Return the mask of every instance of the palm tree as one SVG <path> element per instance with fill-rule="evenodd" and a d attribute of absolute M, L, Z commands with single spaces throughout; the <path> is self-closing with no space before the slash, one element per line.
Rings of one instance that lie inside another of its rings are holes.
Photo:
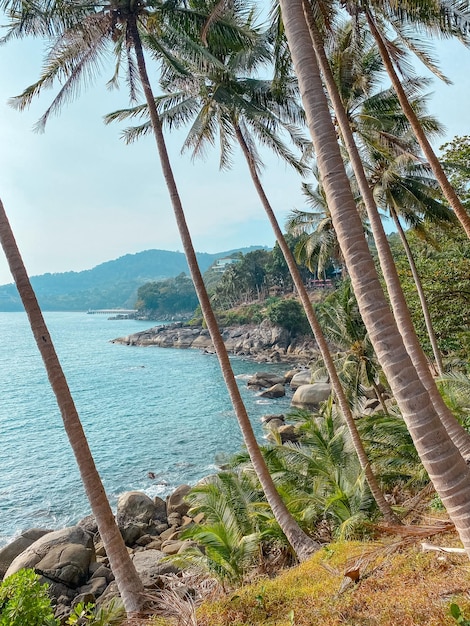
<path fill-rule="evenodd" d="M 452 186 L 449 182 L 444 170 L 431 145 L 407 97 L 393 63 L 391 52 L 393 46 L 386 36 L 384 30 L 380 25 L 381 19 L 384 18 L 395 28 L 405 41 L 407 40 L 403 32 L 403 24 L 413 24 L 415 28 L 445 36 L 456 36 L 468 46 L 468 39 L 466 33 L 470 20 L 467 6 L 462 7 L 457 1 L 432 3 L 425 1 L 415 3 L 401 3 L 397 10 L 392 3 L 384 3 L 382 10 L 375 14 L 370 4 L 365 3 L 362 9 L 367 20 L 368 26 L 377 43 L 378 48 L 387 72 L 404 112 L 410 123 L 425 157 L 430 165 L 436 179 L 439 183 L 445 197 L 451 206 L 465 231 L 470 239 L 470 215 L 465 209 Z M 414 52 L 419 52 L 418 46 L 411 44 Z M 352 15 L 357 13 L 355 2 Z M 432 64 L 428 63 L 428 67 L 435 69 Z M 421 60 L 427 60 L 424 56 L 420 55 Z M 348 9 L 348 1 L 344 4 Z"/>
<path fill-rule="evenodd" d="M 43 317 L 4 209 L 0 200 L 0 240 L 29 320 L 31 328 L 46 369 L 48 377 L 59 407 L 66 432 L 77 462 L 83 484 L 88 498 L 127 613 L 130 616 L 139 614 L 143 609 L 145 602 L 143 585 L 131 560 L 117 525 L 95 464 L 62 368 Z"/>
<path fill-rule="evenodd" d="M 403 244 L 407 248 L 406 238 L 396 213 L 397 209 L 409 226 L 422 228 L 422 214 L 433 220 L 448 221 L 454 219 L 454 214 L 438 200 L 437 184 L 424 164 L 414 135 L 409 132 L 409 123 L 402 111 L 395 93 L 390 89 L 377 90 L 383 70 L 383 65 L 374 40 L 365 31 L 358 37 L 354 22 L 350 21 L 336 28 L 333 40 L 328 47 L 330 63 L 354 137 L 366 162 L 367 175 L 378 207 L 388 209 L 399 231 Z M 435 119 L 427 115 L 425 109 L 426 99 L 422 94 L 422 88 L 427 85 L 427 81 L 415 77 L 403 82 L 410 103 L 418 117 L 421 125 L 430 134 L 441 133 L 441 128 Z M 410 264 L 413 273 L 438 371 L 443 374 L 442 356 L 438 347 L 426 300 L 411 256 L 409 256 Z"/>
<path fill-rule="evenodd" d="M 303 118 L 295 99 L 296 92 L 294 83 L 283 94 L 273 90 L 272 82 L 240 77 L 242 71 L 256 69 L 258 58 L 265 59 L 256 47 L 241 54 L 239 50 L 219 56 L 220 63 L 211 67 L 203 74 L 197 74 L 195 67 L 190 75 L 166 77 L 165 85 L 170 91 L 169 96 L 157 99 L 157 103 L 163 111 L 161 118 L 173 127 L 186 123 L 191 116 L 195 118 L 183 147 L 193 147 L 193 157 L 202 154 L 206 142 L 214 143 L 215 127 L 219 130 L 221 149 L 220 167 L 229 165 L 230 139 L 236 139 L 243 153 L 254 185 L 275 234 L 277 242 L 283 254 L 328 371 L 333 389 L 351 433 L 352 439 L 370 488 L 385 519 L 393 524 L 399 522 L 385 498 L 372 472 L 369 461 L 359 436 L 349 404 L 334 366 L 327 342 L 315 314 L 296 262 L 280 228 L 259 176 L 260 160 L 255 147 L 256 138 L 273 149 L 289 163 L 300 171 L 304 169 L 280 140 L 275 132 L 279 129 L 284 129 L 298 146 L 302 147 L 306 144 L 294 125 Z M 118 111 L 106 117 L 110 121 L 147 113 L 144 108 L 140 107 L 131 110 Z M 127 140 L 133 140 L 149 130 L 148 122 L 126 131 Z M 181 90 L 175 93 L 171 87 L 176 84 Z"/>
<path fill-rule="evenodd" d="M 429 393 L 422 383 L 406 349 L 385 297 L 367 244 L 342 160 L 323 87 L 317 61 L 304 11 L 302 0 L 280 0 L 283 21 L 317 158 L 317 163 L 338 238 L 357 299 L 360 311 L 375 351 L 396 399 L 421 459 L 452 520 L 455 524 L 466 550 L 470 555 L 470 505 L 466 504 L 470 491 L 470 473 L 465 461 L 445 430 L 434 407 Z"/>
<path fill-rule="evenodd" d="M 167 150 L 161 122 L 147 71 L 140 28 L 144 29 L 146 43 L 151 42 L 160 57 L 165 52 L 167 63 L 175 65 L 175 58 L 159 45 L 160 41 L 151 30 L 156 20 L 152 12 L 152 5 L 124 1 L 117 3 L 113 1 L 108 5 L 89 6 L 86 18 L 81 13 L 77 22 L 67 23 L 59 20 L 57 38 L 47 57 L 44 72 L 39 81 L 27 89 L 15 101 L 22 109 L 46 86 L 50 86 L 56 78 L 66 76 L 65 83 L 40 121 L 43 128 L 51 112 L 57 110 L 67 96 L 72 96 L 78 80 L 96 66 L 98 60 L 106 51 L 106 44 L 117 42 L 115 49 L 120 55 L 125 48 L 128 65 L 128 82 L 131 88 L 131 98 L 135 93 L 135 77 L 136 67 L 145 99 L 165 181 L 167 186 L 190 272 L 200 304 L 220 365 L 225 382 L 238 420 L 246 446 L 268 501 L 278 522 L 300 560 L 305 559 L 320 546 L 303 532 L 290 514 L 276 489 L 267 469 L 244 405 L 198 264 Z M 41 24 L 51 24 L 51 10 L 46 2 L 44 13 L 38 13 Z M 218 20 L 207 33 L 220 41 L 220 26 Z M 58 2 L 54 16 L 59 18 L 62 5 Z M 184 10 L 184 21 L 187 26 L 189 12 Z M 177 40 L 184 45 L 183 30 Z M 200 56 L 204 61 L 205 51 L 200 48 Z M 196 12 L 196 23 L 200 17 L 200 12 Z M 16 34 L 21 35 L 23 31 L 16 29 Z M 29 4 L 24 11 L 28 15 Z"/>
<path fill-rule="evenodd" d="M 315 53 L 315 60 L 320 67 L 342 137 L 349 156 L 360 193 L 362 197 L 374 238 L 381 267 L 398 327 L 414 366 L 432 401 L 433 405 L 452 440 L 466 459 L 470 458 L 470 437 L 457 421 L 444 403 L 429 369 L 426 358 L 417 338 L 406 301 L 401 286 L 384 228 L 371 191 L 345 109 L 323 46 L 323 38 L 315 20 L 311 5 L 305 1 L 303 5 L 308 25 L 309 32 Z"/>
<path fill-rule="evenodd" d="M 388 413 L 379 381 L 381 371 L 374 353 L 358 310 L 356 301 L 349 280 L 342 282 L 336 290 L 321 303 L 318 308 L 318 317 L 327 337 L 341 351 L 335 358 L 336 365 L 346 388 L 356 397 L 364 390 L 364 386 L 372 387 L 384 413 Z"/>

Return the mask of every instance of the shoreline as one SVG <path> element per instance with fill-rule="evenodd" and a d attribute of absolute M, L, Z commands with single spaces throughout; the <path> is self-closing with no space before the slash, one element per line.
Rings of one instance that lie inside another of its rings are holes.
<path fill-rule="evenodd" d="M 256 362 L 265 363 L 307 364 L 318 355 L 318 348 L 315 339 L 311 336 L 305 336 L 295 337 L 286 329 L 273 325 L 265 319 L 260 325 L 250 324 L 221 328 L 222 337 L 227 350 L 230 355 L 245 357 Z M 212 355 L 215 351 L 208 330 L 200 326 L 191 326 L 182 322 L 176 322 L 157 326 L 125 336 L 112 339 L 111 343 L 137 347 L 152 347 L 190 349 L 198 349 Z"/>

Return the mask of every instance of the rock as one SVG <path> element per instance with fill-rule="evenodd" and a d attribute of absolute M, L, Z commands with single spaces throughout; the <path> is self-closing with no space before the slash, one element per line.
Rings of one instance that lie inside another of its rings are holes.
<path fill-rule="evenodd" d="M 273 419 L 268 422 L 267 427 L 270 431 L 279 431 L 279 429 L 285 425 L 285 421 L 278 419 Z"/>
<path fill-rule="evenodd" d="M 274 420 L 284 422 L 286 417 L 282 414 L 278 415 L 272 414 L 274 415 L 265 415 L 261 418 L 261 422 L 265 425 L 269 425 L 270 422 Z"/>
<path fill-rule="evenodd" d="M 147 527 L 152 522 L 157 511 L 157 507 L 153 500 L 144 493 L 136 491 L 123 493 L 118 500 L 117 507 L 116 520 L 126 545 L 131 546 L 136 542 L 139 537 L 147 533 Z"/>
<path fill-rule="evenodd" d="M 0 549 L 0 580 L 3 579 L 6 572 L 15 558 L 19 555 L 37 540 L 46 534 L 53 531 L 42 529 L 33 528 L 22 532 L 17 538 L 7 545 Z"/>
<path fill-rule="evenodd" d="M 172 527 L 176 527 L 180 526 L 182 521 L 182 517 L 179 513 L 175 512 L 173 512 L 168 515 L 168 524 Z"/>
<path fill-rule="evenodd" d="M 159 550 L 145 550 L 145 551 L 134 554 L 132 560 L 145 588 L 154 588 L 157 579 L 162 575 L 167 574 L 177 573 L 181 570 L 171 563 L 161 561 L 166 557 L 165 553 Z"/>
<path fill-rule="evenodd" d="M 302 385 L 310 384 L 312 381 L 312 377 L 311 372 L 308 368 L 307 370 L 303 370 L 298 372 L 291 377 L 290 385 L 293 390 L 295 390 Z"/>
<path fill-rule="evenodd" d="M 160 497 L 156 496 L 153 501 L 155 505 L 154 520 L 162 523 L 166 523 L 167 519 L 166 501 Z"/>
<path fill-rule="evenodd" d="M 181 548 L 186 547 L 190 545 L 188 541 L 181 540 L 175 539 L 177 540 L 168 540 L 162 543 L 161 551 L 167 555 L 173 555 L 179 552 Z"/>
<path fill-rule="evenodd" d="M 285 396 L 285 388 L 283 384 L 279 383 L 278 383 L 267 389 L 259 394 L 261 396 L 259 397 L 272 398 L 277 398 Z"/>
<path fill-rule="evenodd" d="M 184 501 L 184 499 L 191 489 L 190 485 L 181 485 L 167 498 L 167 512 L 168 516 L 172 513 L 177 513 L 181 516 L 186 515 L 190 508 L 190 504 Z"/>
<path fill-rule="evenodd" d="M 247 382 L 247 387 L 253 387 L 257 389 L 272 387 L 273 385 L 282 384 L 285 382 L 284 377 L 276 374 L 265 372 L 256 372 Z"/>
<path fill-rule="evenodd" d="M 291 403 L 292 406 L 308 409 L 310 410 L 317 409 L 321 403 L 329 398 L 331 391 L 331 386 L 327 383 L 317 382 L 315 383 L 302 385 L 297 388 L 293 396 Z"/>
<path fill-rule="evenodd" d="M 285 424 L 278 428 L 278 433 L 281 438 L 281 442 L 284 443 L 288 441 L 293 442 L 297 441 L 299 438 L 298 434 L 297 434 L 294 426 L 289 424 Z"/>
<path fill-rule="evenodd" d="M 46 577 L 57 583 L 65 585 L 67 589 L 81 587 L 87 580 L 90 563 L 95 560 L 95 555 L 92 537 L 80 527 L 75 526 L 48 533 L 37 540 L 13 560 L 5 575 L 7 577 L 23 568 L 33 568 Z M 54 594 L 56 598 L 61 594 Z"/>

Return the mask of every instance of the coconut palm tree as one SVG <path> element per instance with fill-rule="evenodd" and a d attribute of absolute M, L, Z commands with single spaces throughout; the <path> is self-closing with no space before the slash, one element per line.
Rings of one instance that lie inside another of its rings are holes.
<path fill-rule="evenodd" d="M 386 520 L 395 524 L 399 521 L 379 488 L 356 428 L 349 404 L 334 366 L 327 342 L 315 314 L 296 262 L 280 228 L 259 176 L 261 162 L 256 149 L 256 139 L 270 147 L 288 163 L 300 171 L 305 170 L 275 132 L 284 129 L 297 146 L 304 147 L 305 143 L 295 124 L 304 119 L 296 101 L 295 83 L 291 83 L 283 93 L 273 89 L 272 82 L 239 76 L 242 72 L 256 70 L 260 57 L 264 62 L 265 54 L 256 47 L 241 54 L 239 49 L 218 56 L 220 63 L 209 68 L 199 75 L 194 67 L 189 76 L 165 75 L 164 85 L 170 92 L 168 96 L 157 99 L 163 121 L 174 127 L 179 127 L 190 119 L 194 120 L 182 148 L 192 148 L 194 157 L 204 153 L 205 143 L 213 144 L 217 128 L 221 147 L 220 166 L 225 167 L 230 163 L 231 139 L 237 141 L 246 160 L 253 183 L 275 234 L 278 245 L 281 249 L 327 368 L 333 389 L 351 433 L 354 444 L 370 488 Z M 125 119 L 130 116 L 147 114 L 145 108 L 139 107 L 130 110 L 121 110 L 106 117 L 109 121 Z M 127 129 L 126 136 L 129 141 L 134 140 L 149 130 L 149 124 L 145 122 L 138 127 Z M 262 50 L 267 42 L 262 41 Z M 176 93 L 175 86 L 181 90 Z"/>
<path fill-rule="evenodd" d="M 396 399 L 421 459 L 451 518 L 454 522 L 468 553 L 470 554 L 470 507 L 464 504 L 470 494 L 470 473 L 465 461 L 445 430 L 435 409 L 428 391 L 424 386 L 409 356 L 384 294 L 367 244 L 343 163 L 322 82 L 317 60 L 305 14 L 302 0 L 280 0 L 283 21 L 315 151 L 318 166 L 334 225 L 362 316 L 375 351 Z"/>
<path fill-rule="evenodd" d="M 452 440 L 466 459 L 470 458 L 470 437 L 457 421 L 444 403 L 429 369 L 426 358 L 417 338 L 405 298 L 400 283 L 384 228 L 369 184 L 342 99 L 324 49 L 324 39 L 316 22 L 314 10 L 315 6 L 305 1 L 303 6 L 315 55 L 315 60 L 320 67 L 345 147 L 349 156 L 351 164 L 370 224 L 383 274 L 398 327 L 414 366 L 432 401 L 433 405 Z"/>
<path fill-rule="evenodd" d="M 401 235 L 403 245 L 407 248 L 406 239 L 396 214 L 397 209 L 410 227 L 423 226 L 421 217 L 424 213 L 432 220 L 451 221 L 455 215 L 438 200 L 438 186 L 422 162 L 419 146 L 402 111 L 396 94 L 390 89 L 377 89 L 383 70 L 383 65 L 374 40 L 364 32 L 358 37 L 353 21 L 349 21 L 335 28 L 335 36 L 328 39 L 328 54 L 332 71 L 355 139 L 361 153 L 366 162 L 367 175 L 378 207 L 388 210 Z M 435 135 L 442 130 L 436 120 L 425 114 L 426 99 L 422 93 L 422 88 L 427 85 L 427 81 L 414 77 L 403 82 L 409 100 L 419 118 L 422 127 L 430 134 Z M 409 257 L 438 371 L 443 374 L 442 356 L 438 347 L 427 303 L 412 258 Z"/>
<path fill-rule="evenodd" d="M 165 56 L 168 67 L 178 64 L 170 51 L 160 43 L 169 41 L 161 34 L 167 14 L 162 14 L 162 20 L 157 20 L 152 4 L 112 1 L 109 5 L 89 5 L 85 17 L 81 5 L 78 18 L 70 23 L 61 19 L 62 3 L 56 3 L 51 10 L 47 2 L 37 10 L 39 24 L 52 24 L 59 30 L 47 55 L 43 74 L 37 83 L 29 87 L 14 101 L 19 108 L 25 108 L 44 87 L 52 85 L 56 79 L 65 78 L 64 84 L 39 122 L 39 127 L 44 127 L 51 113 L 59 109 L 65 98 L 74 95 L 78 80 L 88 75 L 111 44 L 119 57 L 124 54 L 126 58 L 131 97 L 135 97 L 137 76 L 144 94 L 163 174 L 170 198 L 191 275 L 200 304 L 220 365 L 222 372 L 245 442 L 263 490 L 277 520 L 300 560 L 306 558 L 320 546 L 303 532 L 290 514 L 278 493 L 266 467 L 241 396 L 198 264 L 167 150 L 161 122 L 149 78 L 142 44 L 152 42 L 153 49 L 158 57 Z M 218 20 L 205 34 L 209 42 L 212 35 L 218 41 L 224 41 L 220 29 L 226 22 Z M 181 45 L 188 42 L 192 53 L 196 54 L 193 40 L 183 37 L 185 29 L 180 29 L 178 39 Z M 183 21 L 186 28 L 191 15 L 183 2 Z M 206 60 L 207 55 L 201 45 L 198 50 L 202 65 Z M 19 36 L 24 34 L 19 25 L 15 23 L 11 30 Z M 237 22 L 233 14 L 232 24 L 237 34 L 247 31 L 237 27 Z M 200 11 L 195 11 L 195 21 L 201 28 Z M 23 7 L 27 18 L 30 5 Z M 176 15 L 177 5 L 171 3 Z M 175 31 L 170 29 L 170 34 L 175 38 Z"/>
<path fill-rule="evenodd" d="M 77 462 L 83 484 L 88 498 L 127 613 L 130 616 L 139 614 L 143 609 L 145 602 L 143 585 L 131 560 L 117 525 L 95 464 L 62 368 L 31 284 L 2 203 L 0 200 L 0 240 L 29 320 L 31 328 L 46 369 L 49 380 L 57 401 L 68 438 Z"/>
<path fill-rule="evenodd" d="M 357 3 L 344 2 L 342 6 L 351 11 L 351 15 L 357 15 L 360 11 L 365 15 L 369 29 L 376 41 L 385 68 L 405 114 L 409 121 L 421 148 L 445 197 L 451 206 L 465 231 L 470 239 L 470 214 L 466 211 L 454 189 L 449 182 L 444 170 L 408 99 L 395 67 L 393 56 L 393 43 L 387 38 L 383 21 L 392 26 L 405 43 L 409 43 L 412 50 L 427 64 L 429 68 L 440 74 L 428 55 L 420 54 L 419 46 L 408 35 L 407 28 L 411 24 L 415 31 L 442 36 L 456 36 L 467 46 L 469 42 L 467 33 L 470 20 L 469 4 L 450 1 L 431 2 L 424 0 L 419 2 L 403 2 L 398 6 L 389 1 L 381 4 L 364 3 L 358 13 Z"/>

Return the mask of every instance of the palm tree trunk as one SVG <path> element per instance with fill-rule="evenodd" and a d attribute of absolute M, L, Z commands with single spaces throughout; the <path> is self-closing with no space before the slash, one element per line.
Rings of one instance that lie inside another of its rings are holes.
<path fill-rule="evenodd" d="M 116 522 L 97 470 L 69 388 L 31 284 L 2 203 L 0 200 L 0 240 L 29 320 L 31 328 L 46 369 L 49 380 L 60 410 L 65 430 L 76 459 L 82 481 L 89 501 L 122 599 L 128 616 L 138 615 L 144 607 L 144 588 L 131 560 Z"/>
<path fill-rule="evenodd" d="M 448 179 L 412 107 L 408 99 L 395 70 L 383 38 L 376 25 L 374 18 L 370 11 L 366 8 L 365 13 L 371 33 L 376 41 L 383 62 L 403 110 L 412 127 L 421 148 L 432 169 L 433 173 L 441 188 L 445 197 L 454 211 L 468 237 L 470 238 L 470 216 L 465 209 Z"/>
<path fill-rule="evenodd" d="M 462 456 L 449 437 L 435 410 L 428 392 L 422 383 L 411 361 L 382 289 L 363 231 L 342 159 L 305 17 L 301 0 L 279 0 L 286 33 L 314 147 L 321 179 L 340 246 L 349 272 L 361 314 L 376 354 L 388 380 L 413 440 L 420 458 L 458 531 L 467 552 L 470 557 L 470 471 Z"/>
<path fill-rule="evenodd" d="M 226 348 L 205 287 L 199 267 L 169 159 L 162 129 L 146 69 L 140 38 L 135 21 L 131 25 L 131 32 L 141 80 L 157 145 L 164 177 L 167 185 L 186 257 L 201 309 L 215 349 L 223 375 L 251 461 L 267 500 L 278 523 L 300 561 L 305 560 L 321 546 L 305 534 L 291 515 L 279 494 L 270 475 L 255 436 L 232 369 Z"/>
<path fill-rule="evenodd" d="M 389 209 L 397 230 L 401 241 L 404 248 L 414 281 L 420 302 L 423 313 L 428 336 L 431 344 L 438 372 L 441 377 L 445 374 L 441 354 L 439 349 L 427 303 L 420 278 L 417 270 L 413 255 L 402 227 L 396 212 L 393 207 Z"/>
<path fill-rule="evenodd" d="M 374 198 L 365 174 L 363 166 L 339 92 L 323 47 L 323 41 L 315 23 L 309 4 L 304 2 L 304 9 L 314 49 L 340 129 L 341 134 L 349 155 L 359 189 L 363 199 L 374 238 L 381 268 L 390 298 L 392 307 L 399 330 L 403 338 L 405 345 L 420 378 L 430 395 L 433 405 L 452 440 L 466 460 L 470 460 L 470 436 L 460 424 L 444 402 L 429 369 L 426 357 L 418 340 L 407 304 L 403 292 L 389 244 Z"/>
<path fill-rule="evenodd" d="M 284 237 L 257 173 L 254 161 L 239 126 L 234 122 L 236 136 L 246 159 L 253 182 L 273 230 L 288 267 L 311 328 L 317 342 L 341 411 L 348 427 L 356 453 L 372 494 L 382 514 L 387 522 L 393 524 L 399 524 L 400 522 L 381 490 L 375 477 L 351 412 L 350 407 L 339 378 L 326 340 L 313 308 L 293 255 Z"/>

